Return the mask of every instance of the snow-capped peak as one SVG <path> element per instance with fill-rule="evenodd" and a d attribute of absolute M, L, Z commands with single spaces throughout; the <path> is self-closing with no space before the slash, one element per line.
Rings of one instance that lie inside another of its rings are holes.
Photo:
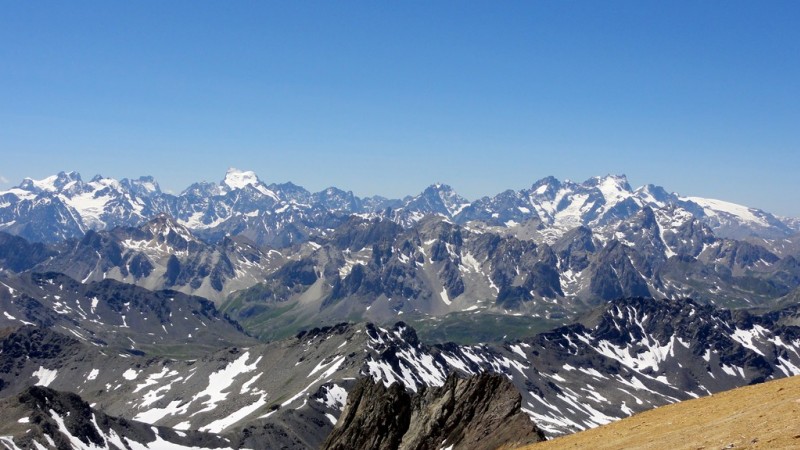
<path fill-rule="evenodd" d="M 223 183 L 232 189 L 240 189 L 244 188 L 248 185 L 257 185 L 261 183 L 254 171 L 244 171 L 234 168 L 229 168 L 223 181 Z"/>
<path fill-rule="evenodd" d="M 19 187 L 23 189 L 35 192 L 44 191 L 52 192 L 56 192 L 57 188 L 55 184 L 57 180 L 57 175 L 53 175 L 40 180 L 35 180 L 31 178 L 25 178 Z"/>
<path fill-rule="evenodd" d="M 636 197 L 646 204 L 660 209 L 670 203 L 674 203 L 677 199 L 675 195 L 669 193 L 661 187 L 651 184 L 647 184 L 636 189 L 634 193 Z"/>
<path fill-rule="evenodd" d="M 38 193 L 41 192 L 49 192 L 53 193 L 62 191 L 62 190 L 71 186 L 76 182 L 80 182 L 81 180 L 80 174 L 74 171 L 68 172 L 63 172 L 50 176 L 40 180 L 35 180 L 27 176 L 19 186 L 19 188 L 32 192 Z"/>
<path fill-rule="evenodd" d="M 609 175 L 605 177 L 596 177 L 596 187 L 603 195 L 606 200 L 607 204 L 614 204 L 631 196 L 632 192 L 625 175 Z"/>
<path fill-rule="evenodd" d="M 440 183 L 435 183 L 426 189 L 423 195 L 432 195 L 438 198 L 451 218 L 459 213 L 470 204 L 470 202 L 457 194 L 452 188 L 451 186 Z"/>
<path fill-rule="evenodd" d="M 681 200 L 687 200 L 695 203 L 701 206 L 705 211 L 708 216 L 717 216 L 721 214 L 727 214 L 738 218 L 741 220 L 757 225 L 767 227 L 771 224 L 762 216 L 755 213 L 760 212 L 752 208 L 737 204 L 720 200 L 697 197 L 686 197 Z"/>
<path fill-rule="evenodd" d="M 553 176 L 550 176 L 539 180 L 532 185 L 531 190 L 532 195 L 542 196 L 549 193 L 552 198 L 555 194 L 561 187 L 562 183 Z M 565 183 L 569 184 L 568 179 Z"/>
<path fill-rule="evenodd" d="M 186 242 L 195 241 L 195 239 L 189 229 L 179 223 L 173 218 L 167 214 L 161 213 L 143 225 L 141 229 L 150 231 L 154 236 L 160 236 L 165 239 L 172 233 L 184 239 Z"/>
<path fill-rule="evenodd" d="M 230 190 L 243 189 L 249 186 L 255 189 L 263 195 L 268 197 L 277 202 L 281 200 L 276 193 L 265 186 L 253 171 L 244 171 L 234 168 L 229 168 L 223 181 L 220 187 L 223 189 L 227 186 Z"/>

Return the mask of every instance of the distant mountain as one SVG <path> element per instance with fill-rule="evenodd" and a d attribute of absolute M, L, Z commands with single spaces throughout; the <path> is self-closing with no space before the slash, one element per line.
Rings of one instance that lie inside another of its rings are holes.
<path fill-rule="evenodd" d="M 153 289 L 174 289 L 189 294 L 198 295 L 219 302 L 226 298 L 230 292 L 251 287 L 285 262 L 281 252 L 262 249 L 243 236 L 224 237 L 212 245 L 198 238 L 187 228 L 166 215 L 159 215 L 136 227 L 118 227 L 108 231 L 88 231 L 81 239 L 68 241 L 59 245 L 51 258 L 41 262 L 36 268 L 40 271 L 59 272 L 83 282 L 113 279 Z"/>
<path fill-rule="evenodd" d="M 347 320 L 367 320 L 386 325 L 402 319 L 426 331 L 447 329 L 436 325 L 438 320 L 473 322 L 473 332 L 490 333 L 492 341 L 509 334 L 493 322 L 515 318 L 538 321 L 538 330 L 567 323 L 594 306 L 625 296 L 672 298 L 691 297 L 701 302 L 730 308 L 753 307 L 766 308 L 786 304 L 785 298 L 800 288 L 800 242 L 793 236 L 776 240 L 755 239 L 739 240 L 718 238 L 702 220 L 675 204 L 657 210 L 646 206 L 634 215 L 593 229 L 583 225 L 555 234 L 553 229 L 527 229 L 525 237 L 511 229 L 471 222 L 462 226 L 440 216 L 428 216 L 405 226 L 387 219 L 350 216 L 334 229 L 326 229 L 324 235 L 279 250 L 262 247 L 242 236 L 225 237 L 211 244 L 167 215 L 158 215 L 134 228 L 126 226 L 102 231 L 90 230 L 82 237 L 47 246 L 0 232 L 0 268 L 10 272 L 62 273 L 80 282 L 115 280 L 154 290 L 170 289 L 207 298 L 254 335 L 264 338 L 288 337 L 300 329 Z"/>
<path fill-rule="evenodd" d="M 241 235 L 260 245 L 283 247 L 324 235 L 352 214 L 389 218 L 407 227 L 429 215 L 437 215 L 460 224 L 477 221 L 491 225 L 511 228 L 527 222 L 560 233 L 581 225 L 593 228 L 610 225 L 634 215 L 646 207 L 657 209 L 675 205 L 689 212 L 711 228 L 717 236 L 739 239 L 750 236 L 770 238 L 784 237 L 800 231 L 800 223 L 795 219 L 779 218 L 763 211 L 718 200 L 679 196 L 651 184 L 633 190 L 624 176 L 595 177 L 581 183 L 545 178 L 520 191 L 508 191 L 471 202 L 458 195 L 451 187 L 441 184 L 432 185 L 416 196 L 409 196 L 402 200 L 356 197 L 353 193 L 333 187 L 314 194 L 291 183 L 266 185 L 254 172 L 230 169 L 220 183 L 195 182 L 179 195 L 163 193 L 152 177 L 118 180 L 97 176 L 85 183 L 77 172 L 65 172 L 40 180 L 25 179 L 19 186 L 0 193 L 0 229 L 35 242 L 55 243 L 68 238 L 79 238 L 88 231 L 108 230 L 120 226 L 135 226 L 160 214 L 169 215 L 204 239 L 216 241 L 230 235 Z"/>
<path fill-rule="evenodd" d="M 675 298 L 688 297 L 725 307 L 770 307 L 800 288 L 800 241 L 791 221 L 764 212 L 715 200 L 678 196 L 652 184 L 633 190 L 624 176 L 596 177 L 581 183 L 545 178 L 527 188 L 469 202 L 441 183 L 402 200 L 362 199 L 334 187 L 314 194 L 292 183 L 266 184 L 252 172 L 230 169 L 221 183 L 196 183 L 178 196 L 163 193 L 152 178 L 116 181 L 98 176 L 85 183 L 77 173 L 62 173 L 44 180 L 28 180 L 0 196 L 0 268 L 10 272 L 59 272 L 84 283 L 112 279 L 154 290 L 170 289 L 212 300 L 215 306 L 261 338 L 285 338 L 304 328 L 350 320 L 367 320 L 386 325 L 402 318 L 425 332 L 438 329 L 437 320 L 472 322 L 482 335 L 494 329 L 493 340 L 507 336 L 492 321 L 520 317 L 538 321 L 537 330 L 567 323 L 582 313 L 609 300 L 632 296 Z"/>
<path fill-rule="evenodd" d="M 326 236 L 283 252 L 288 261 L 258 284 L 232 294 L 220 307 L 254 333 L 264 337 L 282 336 L 321 320 L 333 323 L 355 317 L 386 324 L 399 318 L 419 326 L 428 322 L 433 329 L 440 318 L 450 316 L 471 322 L 484 315 L 487 324 L 479 329 L 495 328 L 496 339 L 508 333 L 492 323 L 491 317 L 525 317 L 554 324 L 565 323 L 590 308 L 621 297 L 636 296 L 668 298 L 692 297 L 702 302 L 727 307 L 768 307 L 800 286 L 800 252 L 789 252 L 783 258 L 752 242 L 717 238 L 705 223 L 675 205 L 654 211 L 648 207 L 614 225 L 592 229 L 582 226 L 567 231 L 549 243 L 517 238 L 513 234 L 454 224 L 442 218 L 428 217 L 407 228 L 388 220 L 353 218 Z"/>

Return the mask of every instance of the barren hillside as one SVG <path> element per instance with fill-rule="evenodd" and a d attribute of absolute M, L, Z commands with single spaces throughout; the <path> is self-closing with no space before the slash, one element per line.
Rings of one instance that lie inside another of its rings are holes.
<path fill-rule="evenodd" d="M 791 449 L 800 448 L 800 377 L 791 377 L 757 385 L 745 387 L 706 397 L 657 408 L 605 426 L 526 447 L 525 450 L 574 449 L 717 449 L 738 448 Z"/>

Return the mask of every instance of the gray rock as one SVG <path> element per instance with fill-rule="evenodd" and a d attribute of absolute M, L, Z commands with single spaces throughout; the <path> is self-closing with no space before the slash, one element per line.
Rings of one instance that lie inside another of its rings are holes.
<path fill-rule="evenodd" d="M 413 397 L 396 384 L 386 387 L 369 379 L 360 380 L 349 396 L 347 405 L 335 427 L 324 444 L 323 449 L 395 449 L 420 450 L 446 447 L 456 449 L 495 449 L 501 446 L 523 445 L 544 440 L 544 435 L 520 408 L 521 398 L 513 384 L 504 376 L 493 374 L 483 374 L 464 379 L 451 375 L 442 387 L 424 389 Z"/>

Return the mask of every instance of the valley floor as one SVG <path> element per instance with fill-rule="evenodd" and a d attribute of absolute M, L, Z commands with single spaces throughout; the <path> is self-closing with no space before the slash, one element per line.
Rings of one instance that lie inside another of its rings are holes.
<path fill-rule="evenodd" d="M 748 448 L 773 449 L 800 449 L 800 375 L 752 386 L 740 388 L 706 397 L 657 408 L 605 426 L 526 447 L 520 450 L 577 449 L 707 449 Z"/>

